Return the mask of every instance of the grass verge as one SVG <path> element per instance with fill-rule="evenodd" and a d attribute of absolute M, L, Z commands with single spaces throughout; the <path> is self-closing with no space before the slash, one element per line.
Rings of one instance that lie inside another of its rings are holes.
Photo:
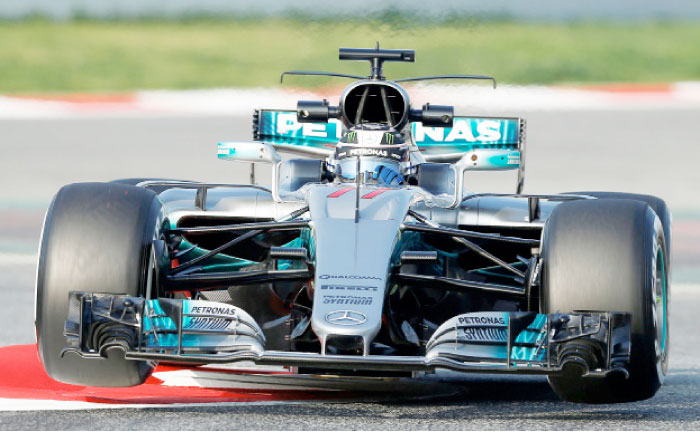
<path fill-rule="evenodd" d="M 368 65 L 363 62 L 338 62 L 337 47 L 372 47 L 378 39 L 385 48 L 414 48 L 417 52 L 417 62 L 413 64 L 386 64 L 385 71 L 389 77 L 455 73 L 494 74 L 500 82 L 520 84 L 561 84 L 617 82 L 664 82 L 700 79 L 700 22 L 615 24 L 609 23 L 527 24 L 504 21 L 457 21 L 433 25 L 416 25 L 386 21 L 312 21 L 291 19 L 210 19 L 175 21 L 142 20 L 101 22 L 82 20 L 59 23 L 36 19 L 0 23 L 0 93 L 90 92 L 114 92 L 138 89 L 279 86 L 279 72 L 289 69 L 318 69 L 360 74 L 368 73 Z M 343 82 L 324 79 L 291 77 L 288 84 L 294 86 L 314 86 Z"/>

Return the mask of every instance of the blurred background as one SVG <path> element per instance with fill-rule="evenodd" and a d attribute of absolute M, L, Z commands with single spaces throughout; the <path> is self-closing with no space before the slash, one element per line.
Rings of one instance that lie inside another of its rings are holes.
<path fill-rule="evenodd" d="M 700 133 L 700 2 L 689 0 L 663 1 L 650 0 L 430 1 L 357 1 L 349 2 L 258 0 L 1 0 L 0 7 L 0 265 L 5 276 L 0 281 L 0 298 L 10 292 L 31 306 L 36 251 L 44 213 L 53 195 L 65 183 L 133 177 L 159 177 L 217 182 L 246 182 L 249 167 L 216 160 L 217 141 L 250 138 L 253 108 L 295 108 L 297 98 L 327 98 L 335 103 L 347 80 L 293 77 L 280 84 L 280 72 L 294 68 L 366 74 L 366 62 L 338 62 L 338 47 L 373 47 L 378 40 L 384 48 L 415 48 L 416 64 L 386 64 L 388 78 L 437 74 L 489 74 L 499 79 L 498 89 L 476 83 L 446 82 L 408 87 L 415 107 L 426 102 L 455 105 L 457 115 L 515 115 L 528 119 L 525 192 L 540 193 L 591 190 L 613 190 L 654 194 L 668 201 L 674 216 L 674 283 L 700 283 Z M 513 175 L 488 173 L 469 180 L 468 189 L 483 191 L 514 191 Z M 33 338 L 29 317 L 23 309 L 5 319 L 22 324 L 20 334 L 0 325 L 0 342 L 24 342 Z M 266 167 L 258 169 L 258 180 L 268 184 Z"/>

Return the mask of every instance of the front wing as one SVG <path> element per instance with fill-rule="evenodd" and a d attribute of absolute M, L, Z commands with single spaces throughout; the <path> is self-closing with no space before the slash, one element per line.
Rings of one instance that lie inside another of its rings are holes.
<path fill-rule="evenodd" d="M 68 318 L 64 327 L 67 345 L 62 355 L 76 354 L 85 358 L 106 357 L 109 349 L 120 348 L 126 359 L 204 364 L 249 361 L 261 364 L 352 370 L 431 371 L 441 368 L 464 372 L 558 374 L 574 371 L 591 376 L 603 376 L 613 373 L 628 375 L 630 351 L 630 314 L 614 312 L 573 312 L 566 314 L 545 314 L 514 312 L 475 312 L 458 315 L 442 324 L 427 343 L 423 356 L 359 355 L 332 355 L 306 352 L 266 351 L 264 332 L 251 316 L 241 309 L 227 304 L 201 300 L 151 299 L 122 295 L 71 292 Z"/>

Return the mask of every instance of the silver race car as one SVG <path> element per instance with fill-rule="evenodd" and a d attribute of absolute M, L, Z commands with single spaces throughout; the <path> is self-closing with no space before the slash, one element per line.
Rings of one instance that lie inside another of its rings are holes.
<path fill-rule="evenodd" d="M 296 110 L 257 110 L 253 118 L 254 141 L 218 143 L 219 159 L 272 165 L 271 188 L 250 184 L 213 184 L 152 179 L 128 179 L 105 183 L 81 183 L 64 186 L 55 196 L 45 217 L 37 275 L 36 318 L 39 351 L 47 373 L 61 382 L 99 386 L 130 386 L 145 382 L 158 362 L 193 364 L 246 362 L 293 367 L 295 371 L 372 376 L 409 376 L 439 370 L 487 374 L 514 373 L 546 375 L 557 394 L 565 400 L 597 403 L 632 401 L 652 397 L 663 382 L 668 362 L 669 340 L 670 213 L 662 200 L 651 196 L 621 193 L 579 192 L 554 195 L 523 194 L 525 127 L 524 119 L 455 116 L 450 106 L 412 107 L 401 82 L 439 78 L 493 80 L 485 76 L 455 75 L 387 80 L 383 75 L 384 61 L 414 62 L 414 51 L 377 49 L 340 49 L 340 59 L 370 61 L 369 77 L 311 71 L 292 71 L 282 74 L 339 76 L 358 79 L 345 89 L 336 107 L 325 101 L 299 101 Z M 464 175 L 471 170 L 519 170 L 514 194 L 476 193 L 464 188 Z M 297 156 L 283 159 L 279 151 Z"/>

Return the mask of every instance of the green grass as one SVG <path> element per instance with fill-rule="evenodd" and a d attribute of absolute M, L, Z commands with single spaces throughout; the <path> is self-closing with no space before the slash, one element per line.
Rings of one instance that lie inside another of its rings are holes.
<path fill-rule="evenodd" d="M 414 26 L 404 20 L 361 22 L 306 21 L 301 18 L 284 19 L 198 19 L 175 21 L 142 20 L 101 22 L 82 20 L 61 23 L 33 20 L 0 23 L 0 93 L 99 92 L 169 88 L 173 89 L 279 85 L 279 72 L 289 69 L 316 69 L 361 74 L 368 72 L 367 62 L 338 62 L 337 47 L 372 47 L 378 39 L 384 48 L 416 48 L 416 64 L 386 64 L 385 73 L 390 77 L 456 73 L 492 74 L 503 83 L 531 84 L 555 84 L 621 82 L 664 82 L 700 79 L 700 22 L 625 24 L 597 23 L 553 24 L 526 24 L 503 21 L 456 20 L 440 24 Z M 345 81 L 292 77 L 288 81 L 290 86 L 341 84 Z"/>

